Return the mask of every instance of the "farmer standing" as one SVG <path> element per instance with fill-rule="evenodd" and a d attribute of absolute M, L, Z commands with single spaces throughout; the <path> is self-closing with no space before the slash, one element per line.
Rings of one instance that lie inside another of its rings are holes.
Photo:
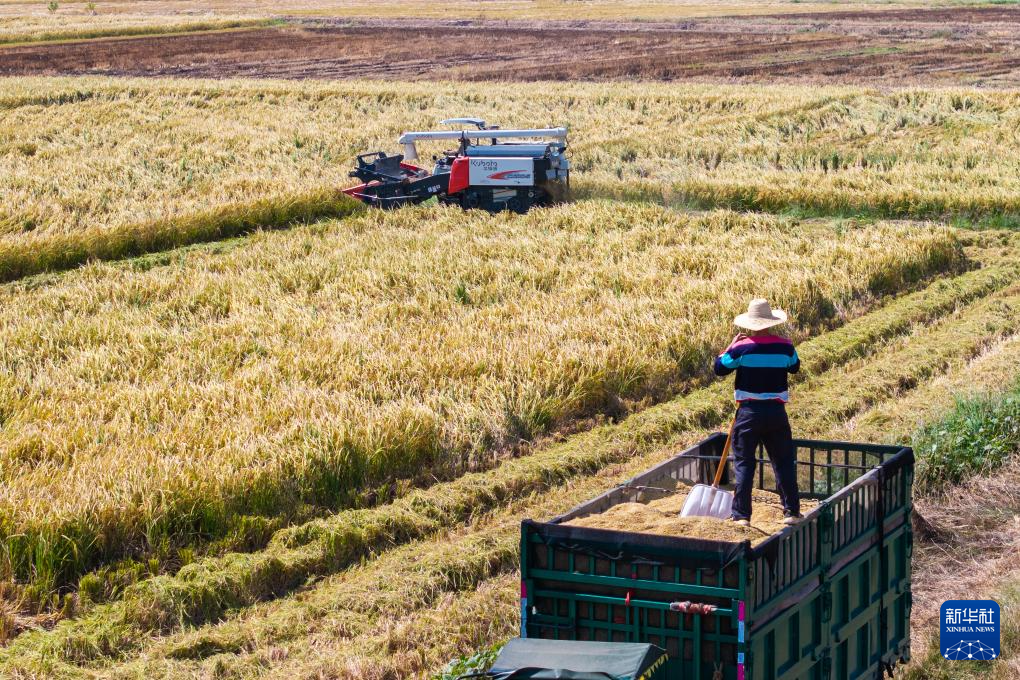
<path fill-rule="evenodd" d="M 799 371 L 800 360 L 790 339 L 771 333 L 767 330 L 787 321 L 787 313 L 778 309 L 773 310 L 765 299 L 756 299 L 749 302 L 748 311 L 734 318 L 735 325 L 749 332 L 736 335 L 729 347 L 714 360 L 714 373 L 722 377 L 736 370 L 735 397 L 738 407 L 733 427 L 731 449 L 733 453 L 736 482 L 732 512 L 733 521 L 748 527 L 752 513 L 751 496 L 756 465 L 756 453 L 759 443 L 763 443 L 772 465 L 784 511 L 784 524 L 793 524 L 800 520 L 796 454 L 785 406 L 789 399 L 788 374 Z"/>

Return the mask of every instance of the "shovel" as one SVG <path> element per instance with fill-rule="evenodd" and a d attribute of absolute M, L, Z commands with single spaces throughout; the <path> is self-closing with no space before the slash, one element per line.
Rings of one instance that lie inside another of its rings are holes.
<path fill-rule="evenodd" d="M 699 484 L 695 485 L 689 494 L 679 516 L 686 517 L 702 516 L 723 519 L 730 519 L 734 493 L 718 489 L 730 450 L 736 418 L 734 418 L 720 458 L 712 485 Z"/>

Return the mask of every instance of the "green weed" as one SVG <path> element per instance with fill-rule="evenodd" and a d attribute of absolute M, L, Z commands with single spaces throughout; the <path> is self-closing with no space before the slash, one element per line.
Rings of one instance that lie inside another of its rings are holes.
<path fill-rule="evenodd" d="M 987 472 L 1001 465 L 1020 449 L 1020 384 L 1006 394 L 974 397 L 958 400 L 953 411 L 942 420 L 925 427 L 915 435 L 913 444 L 918 460 L 915 483 L 920 492 L 939 491 L 970 476 Z"/>

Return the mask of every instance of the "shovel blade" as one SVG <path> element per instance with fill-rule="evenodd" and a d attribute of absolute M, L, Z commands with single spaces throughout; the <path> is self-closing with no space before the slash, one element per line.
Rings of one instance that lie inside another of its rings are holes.
<path fill-rule="evenodd" d="M 732 492 L 726 491 L 705 484 L 696 484 L 690 492 L 680 513 L 680 517 L 692 517 L 699 516 L 723 519 L 729 519 L 731 515 L 733 496 Z"/>

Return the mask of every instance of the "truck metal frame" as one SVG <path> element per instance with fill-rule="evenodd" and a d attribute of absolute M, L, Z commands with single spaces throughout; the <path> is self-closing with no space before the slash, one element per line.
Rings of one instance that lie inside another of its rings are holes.
<path fill-rule="evenodd" d="M 801 522 L 757 544 L 670 537 L 571 526 L 564 523 L 652 493 L 667 480 L 705 483 L 711 476 L 726 438 L 718 433 L 668 461 L 546 523 L 524 520 L 521 541 L 522 636 L 564 639 L 642 642 L 658 645 L 669 652 L 668 677 L 689 680 L 762 680 L 878 678 L 909 657 L 913 452 L 910 448 L 826 441 L 796 440 L 801 496 L 821 501 Z M 769 464 L 759 465 L 757 488 L 777 489 Z"/>

